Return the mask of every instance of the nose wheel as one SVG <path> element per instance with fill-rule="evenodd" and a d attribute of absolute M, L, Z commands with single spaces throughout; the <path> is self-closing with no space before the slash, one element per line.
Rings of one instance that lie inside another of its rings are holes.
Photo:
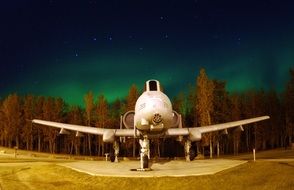
<path fill-rule="evenodd" d="M 138 171 L 149 171 L 152 169 L 149 166 L 150 153 L 150 149 L 149 144 L 150 142 L 146 135 L 143 139 L 144 140 L 140 140 L 141 149 L 140 158 L 140 164 L 141 162 L 140 166 L 142 166 L 136 170 Z"/>
<path fill-rule="evenodd" d="M 149 167 L 149 162 L 148 164 L 149 160 L 147 155 L 144 155 L 143 158 L 143 168 L 142 169 L 150 168 Z"/>

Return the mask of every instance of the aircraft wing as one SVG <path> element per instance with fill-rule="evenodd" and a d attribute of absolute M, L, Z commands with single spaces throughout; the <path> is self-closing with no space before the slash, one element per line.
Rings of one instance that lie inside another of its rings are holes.
<path fill-rule="evenodd" d="M 32 123 L 48 126 L 58 128 L 63 130 L 72 131 L 78 132 L 91 134 L 98 135 L 102 135 L 103 137 L 103 141 L 106 142 L 113 142 L 115 136 L 117 137 L 134 136 L 134 130 L 132 129 L 112 129 L 100 128 L 85 126 L 70 124 L 61 123 L 57 122 L 48 121 L 36 119 L 32 120 Z"/>
<path fill-rule="evenodd" d="M 193 141 L 200 140 L 202 134 L 212 132 L 223 130 L 230 128 L 238 127 L 243 125 L 252 123 L 257 122 L 271 118 L 268 116 L 261 116 L 263 117 L 259 117 L 242 120 L 213 125 L 197 127 L 189 128 L 171 128 L 166 131 L 166 135 L 169 136 L 178 136 L 180 135 L 185 136 L 189 135 L 191 140 Z"/>

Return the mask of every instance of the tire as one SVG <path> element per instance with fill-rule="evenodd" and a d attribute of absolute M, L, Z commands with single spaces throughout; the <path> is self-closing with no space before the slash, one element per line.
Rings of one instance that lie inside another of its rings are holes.
<path fill-rule="evenodd" d="M 144 170 L 146 168 L 148 168 L 148 157 L 149 156 L 145 155 L 143 157 L 143 166 Z"/>
<path fill-rule="evenodd" d="M 111 148 L 109 155 L 111 163 L 112 162 L 116 161 L 115 160 L 114 150 Z"/>
<path fill-rule="evenodd" d="M 110 156 L 110 161 L 113 162 L 115 161 L 115 157 L 113 153 L 112 155 L 110 152 L 109 158 Z"/>
<path fill-rule="evenodd" d="M 193 161 L 197 155 L 195 151 L 196 150 L 190 149 L 189 158 L 190 156 L 190 161 Z"/>

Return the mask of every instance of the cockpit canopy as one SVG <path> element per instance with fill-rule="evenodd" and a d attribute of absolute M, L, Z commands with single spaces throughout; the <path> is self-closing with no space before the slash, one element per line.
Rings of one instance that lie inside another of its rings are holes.
<path fill-rule="evenodd" d="M 148 80 L 145 85 L 145 91 L 161 91 L 160 85 L 159 81 L 155 80 Z"/>

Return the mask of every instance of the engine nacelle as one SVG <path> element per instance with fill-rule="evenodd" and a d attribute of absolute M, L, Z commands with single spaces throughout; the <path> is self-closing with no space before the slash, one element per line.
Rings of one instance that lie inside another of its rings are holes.
<path fill-rule="evenodd" d="M 182 128 L 181 121 L 181 115 L 176 112 L 172 110 L 172 105 L 170 100 L 162 91 L 161 93 L 161 88 L 159 82 L 155 80 L 150 80 L 146 82 L 146 91 L 137 99 L 135 107 L 135 111 L 129 111 L 125 113 L 122 117 L 121 122 L 121 128 L 134 129 L 134 127 L 140 131 L 144 131 L 146 132 L 150 131 L 154 134 L 157 133 L 159 134 L 163 132 L 168 128 Z"/>
<path fill-rule="evenodd" d="M 202 137 L 202 135 L 200 131 L 196 128 L 189 128 L 189 140 L 194 141 L 200 141 Z"/>
<path fill-rule="evenodd" d="M 115 130 L 108 130 L 104 132 L 103 135 L 103 142 L 105 142 L 109 143 L 114 142 L 115 138 Z"/>
<path fill-rule="evenodd" d="M 181 122 L 180 124 L 181 120 L 181 115 L 179 114 L 175 111 L 173 111 L 173 116 L 171 124 L 171 128 L 182 128 L 181 124 L 180 126 Z"/>

